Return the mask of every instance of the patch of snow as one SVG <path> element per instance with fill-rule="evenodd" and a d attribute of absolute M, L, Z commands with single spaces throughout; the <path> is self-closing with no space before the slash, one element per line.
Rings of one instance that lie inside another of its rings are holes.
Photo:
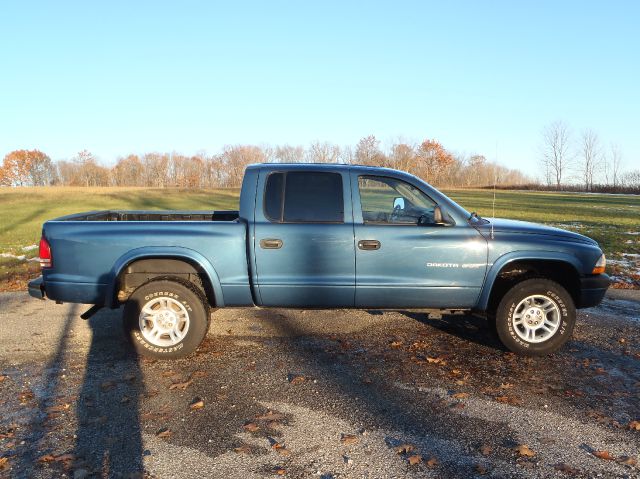
<path fill-rule="evenodd" d="M 38 249 L 38 245 L 33 244 L 35 245 L 30 245 L 22 247 L 22 251 L 31 251 L 37 249 Z"/>
<path fill-rule="evenodd" d="M 24 255 L 15 255 L 11 253 L 0 253 L 0 257 L 5 258 L 9 258 L 16 259 L 20 261 L 24 261 L 26 258 L 26 256 Z"/>
<path fill-rule="evenodd" d="M 627 232 L 624 234 L 633 235 L 640 235 L 640 232 Z"/>

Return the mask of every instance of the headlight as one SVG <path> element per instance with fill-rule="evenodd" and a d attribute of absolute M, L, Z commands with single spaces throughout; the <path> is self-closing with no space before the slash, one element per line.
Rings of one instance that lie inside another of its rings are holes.
<path fill-rule="evenodd" d="M 592 271 L 592 274 L 601 274 L 605 272 L 606 262 L 606 258 L 604 254 L 603 253 L 596 263 Z"/>

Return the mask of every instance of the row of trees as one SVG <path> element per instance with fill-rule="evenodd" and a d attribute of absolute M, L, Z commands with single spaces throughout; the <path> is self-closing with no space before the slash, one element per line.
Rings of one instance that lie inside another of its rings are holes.
<path fill-rule="evenodd" d="M 29 186 L 63 185 L 68 186 L 122 186 L 207 188 L 214 187 L 236 187 L 240 185 L 245 167 L 251 163 L 278 162 L 349 163 L 389 167 L 408 171 L 435 185 L 442 186 L 483 186 L 492 184 L 496 181 L 504 185 L 522 184 L 531 180 L 517 170 L 512 170 L 488 161 L 481 155 L 462 156 L 456 155 L 447 150 L 436 140 L 426 140 L 418 144 L 398 142 L 385 151 L 380 147 L 380 142 L 372 135 L 361 139 L 355 147 L 343 147 L 327 142 L 315 142 L 307 147 L 284 145 L 274 147 L 250 145 L 226 146 L 221 153 L 213 155 L 199 154 L 189 156 L 173 153 L 149 153 L 142 155 L 130 155 L 120 158 L 113 167 L 103 166 L 90 151 L 82 150 L 73 159 L 54 162 L 45 154 L 37 150 L 17 150 L 6 155 L 0 173 L 0 185 Z"/>
<path fill-rule="evenodd" d="M 542 142 L 540 162 L 544 175 L 544 181 L 549 186 L 554 186 L 558 190 L 565 189 L 566 185 L 572 183 L 581 184 L 584 190 L 589 191 L 608 189 L 614 191 L 619 187 L 640 187 L 640 170 L 622 172 L 622 156 L 619 146 L 612 142 L 607 148 L 594 130 L 586 129 L 576 136 L 567 124 L 561 121 L 556 121 L 545 127 L 542 133 Z"/>

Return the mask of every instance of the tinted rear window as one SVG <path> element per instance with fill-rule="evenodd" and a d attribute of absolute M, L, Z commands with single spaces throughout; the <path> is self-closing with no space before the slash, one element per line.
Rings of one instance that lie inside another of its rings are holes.
<path fill-rule="evenodd" d="M 265 191 L 265 214 L 268 219 L 279 222 L 282 218 L 281 212 L 282 208 L 283 189 L 284 177 L 284 173 L 273 173 L 268 176 Z"/>
<path fill-rule="evenodd" d="M 271 221 L 298 222 L 307 222 L 311 223 L 324 222 L 344 222 L 344 206 L 342 182 L 341 174 L 322 172 L 288 172 L 286 173 L 273 173 L 268 177 L 265 189 L 265 214 Z M 284 213 L 280 208 L 284 203 Z M 284 193 L 284 202 L 281 200 Z"/>

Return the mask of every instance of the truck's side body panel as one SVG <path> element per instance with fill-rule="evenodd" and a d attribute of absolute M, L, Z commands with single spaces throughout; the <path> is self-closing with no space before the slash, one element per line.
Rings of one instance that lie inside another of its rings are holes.
<path fill-rule="evenodd" d="M 203 270 L 212 269 L 219 280 L 223 304 L 232 305 L 252 305 L 246 261 L 238 258 L 246 258 L 246 225 L 242 222 L 195 222 L 191 221 L 155 222 L 52 221 L 45 224 L 45 233 L 50 242 L 54 257 L 53 268 L 44 270 L 43 274 L 48 296 L 61 301 L 76 302 L 91 304 L 111 304 L 115 276 L 120 267 L 138 258 L 150 258 L 156 251 L 161 258 L 169 256 L 173 247 L 176 257 L 188 257 L 203 264 Z M 215 278 L 209 278 L 213 285 L 217 282 Z"/>

